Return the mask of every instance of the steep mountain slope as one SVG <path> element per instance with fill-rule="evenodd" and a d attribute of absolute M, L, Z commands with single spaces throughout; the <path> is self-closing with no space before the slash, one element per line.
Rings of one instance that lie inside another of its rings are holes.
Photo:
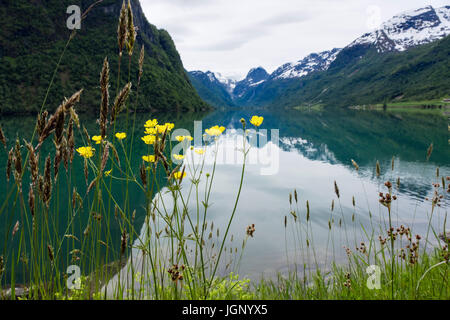
<path fill-rule="evenodd" d="M 203 72 L 201 71 L 192 71 L 188 73 L 194 86 L 201 97 L 210 104 L 216 107 L 233 107 L 237 105 L 240 105 L 250 97 L 254 96 L 254 89 L 258 87 L 268 79 L 269 79 L 269 75 L 265 69 L 261 67 L 250 69 L 245 79 L 238 81 L 224 77 L 219 73 L 214 73 L 210 71 Z"/>
<path fill-rule="evenodd" d="M 403 51 L 411 47 L 428 43 L 441 39 L 450 34 L 450 6 L 446 6 L 436 9 L 431 6 L 427 6 L 416 10 L 410 11 L 397 15 L 383 23 L 379 29 L 365 34 L 351 43 L 348 47 L 360 45 L 367 45 L 374 46 L 378 52 L 395 51 Z"/>
<path fill-rule="evenodd" d="M 58 59 L 71 32 L 66 26 L 66 21 L 69 16 L 66 12 L 68 5 L 79 5 L 84 12 L 94 1 L 90 0 L 54 0 L 40 1 L 18 0 L 3 0 L 0 9 L 0 18 L 2 25 L 0 32 L 0 113 L 33 113 L 39 110 Z M 65 96 L 69 96 L 80 88 L 84 88 L 79 110 L 83 111 L 92 110 L 96 112 L 99 101 L 98 81 L 104 57 L 108 56 L 111 71 L 110 80 L 111 87 L 110 94 L 114 98 L 117 82 L 118 51 L 117 46 L 117 23 L 122 0 L 105 0 L 90 11 L 77 34 L 70 43 L 63 58 L 45 107 L 50 110 L 55 109 Z M 133 94 L 135 94 L 139 51 L 142 44 L 145 48 L 144 72 L 142 78 L 138 105 L 139 109 L 147 111 L 152 109 L 169 110 L 200 110 L 208 108 L 207 104 L 201 100 L 190 82 L 171 37 L 165 30 L 159 30 L 148 22 L 143 13 L 138 0 L 131 0 L 137 30 L 137 39 L 131 64 L 131 80 L 134 86 Z M 122 61 L 120 87 L 128 81 L 128 57 L 125 52 Z"/>
<path fill-rule="evenodd" d="M 265 69 L 261 67 L 257 67 L 250 70 L 247 75 L 244 79 L 236 83 L 236 85 L 233 91 L 233 95 L 238 98 L 240 98 L 246 94 L 250 90 L 254 87 L 262 83 L 268 79 L 269 75 Z"/>
<path fill-rule="evenodd" d="M 232 95 L 232 93 L 234 90 L 238 81 L 228 78 L 217 72 L 215 72 L 214 75 L 217 80 L 223 85 L 228 93 Z"/>
<path fill-rule="evenodd" d="M 235 103 L 241 106 L 294 106 L 304 104 L 325 103 L 333 106 L 372 103 L 378 103 L 395 99 L 400 100 L 430 99 L 450 95 L 448 77 L 449 71 L 448 38 L 450 34 L 450 6 L 435 8 L 428 6 L 423 8 L 402 13 L 384 22 L 379 29 L 363 35 L 344 48 L 310 54 L 297 62 L 284 64 L 259 83 L 253 83 L 251 90 L 242 90 L 236 99 L 236 88 L 233 94 Z M 435 41 L 448 37 L 440 42 Z"/>
<path fill-rule="evenodd" d="M 299 78 L 313 72 L 318 71 L 322 71 L 327 70 L 330 65 L 342 49 L 335 48 L 331 50 L 318 53 L 313 53 L 302 59 L 298 61 L 293 63 L 289 63 L 285 64 L 277 69 L 270 75 L 270 79 L 274 80 L 277 79 L 282 79 Z"/>
<path fill-rule="evenodd" d="M 258 82 L 255 82 L 245 90 L 241 92 L 233 92 L 234 98 L 237 104 L 245 106 L 257 106 L 261 104 L 265 104 L 278 96 L 283 94 L 287 84 L 291 83 L 291 80 L 301 78 L 309 74 L 320 71 L 324 71 L 328 69 L 333 61 L 335 60 L 341 49 L 336 48 L 331 50 L 318 53 L 313 53 L 302 59 L 296 62 L 291 63 L 287 63 L 277 69 L 271 74 Z"/>
<path fill-rule="evenodd" d="M 431 6 L 402 13 L 384 22 L 379 29 L 363 35 L 338 52 L 330 61 L 326 72 L 320 71 L 282 81 L 270 81 L 257 88 L 257 93 L 252 100 L 247 101 L 247 105 L 259 105 L 294 106 L 302 104 L 322 103 L 335 106 L 342 106 L 356 104 L 378 103 L 393 100 L 408 100 L 440 98 L 449 94 L 450 85 L 447 79 L 449 69 L 448 40 L 439 43 L 435 42 L 450 35 L 450 5 L 435 9 Z"/>
<path fill-rule="evenodd" d="M 330 106 L 346 106 L 362 104 L 380 103 L 386 101 L 414 101 L 441 98 L 450 95 L 450 83 L 448 79 L 450 72 L 450 36 L 440 40 L 426 45 L 418 46 L 402 52 L 392 51 L 380 55 L 374 47 L 367 49 L 363 57 L 347 62 L 344 58 L 335 61 L 326 72 L 320 72 L 282 84 L 284 89 L 280 89 L 281 83 L 268 83 L 264 88 L 259 88 L 260 95 L 253 101 L 257 105 L 270 105 L 278 107 L 286 107 L 299 105 L 320 103 Z M 274 93 L 269 97 L 268 92 Z"/>
<path fill-rule="evenodd" d="M 228 82 L 223 83 L 217 79 L 215 74 L 211 72 L 192 71 L 188 73 L 191 81 L 193 85 L 197 91 L 204 101 L 213 106 L 218 107 L 231 107 L 235 106 L 230 94 Z"/>

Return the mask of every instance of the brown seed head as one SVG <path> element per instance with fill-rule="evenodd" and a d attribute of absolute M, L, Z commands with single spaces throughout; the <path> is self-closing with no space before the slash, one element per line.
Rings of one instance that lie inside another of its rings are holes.
<path fill-rule="evenodd" d="M 307 213 L 306 218 L 308 222 L 310 218 L 310 211 L 309 202 L 307 199 L 306 205 L 307 211 Z"/>
<path fill-rule="evenodd" d="M 106 166 L 108 158 L 109 158 L 109 143 L 105 145 L 104 152 L 103 152 L 101 165 L 100 172 L 101 173 L 103 172 Z"/>
<path fill-rule="evenodd" d="M 381 173 L 380 165 L 378 160 L 377 159 L 376 166 L 376 176 L 379 177 Z"/>
<path fill-rule="evenodd" d="M 121 255 L 123 255 L 127 246 L 128 236 L 125 230 L 122 232 L 121 239 Z"/>
<path fill-rule="evenodd" d="M 335 193 L 338 198 L 340 198 L 339 188 L 338 187 L 336 181 L 334 181 L 334 183 Z"/>
<path fill-rule="evenodd" d="M 143 69 L 144 59 L 145 54 L 144 45 L 142 45 L 140 53 L 139 62 L 139 83 L 141 78 L 141 77 L 143 73 Z"/>
<path fill-rule="evenodd" d="M 0 141 L 4 146 L 6 149 L 6 139 L 1 126 L 0 127 Z"/>
<path fill-rule="evenodd" d="M 50 203 L 51 195 L 52 184 L 51 179 L 51 160 L 49 155 L 46 159 L 45 164 L 44 174 L 43 189 L 43 195 L 42 193 L 43 201 L 47 207 L 48 209 Z"/>
<path fill-rule="evenodd" d="M 129 56 L 131 56 L 132 55 L 136 38 L 136 32 L 133 20 L 133 14 L 131 5 L 130 0 L 128 1 L 127 12 L 127 25 L 126 44 Z"/>
<path fill-rule="evenodd" d="M 143 161 L 140 167 L 140 174 L 141 180 L 145 189 L 146 186 L 147 184 L 147 176 L 145 167 L 145 163 Z"/>
<path fill-rule="evenodd" d="M 53 262 L 54 258 L 54 251 L 52 246 L 48 244 L 47 247 L 48 251 L 48 255 L 51 262 Z"/>
<path fill-rule="evenodd" d="M 127 32 L 127 21 L 128 23 L 127 14 L 127 9 L 125 5 L 125 1 L 123 1 L 122 7 L 120 13 L 118 27 L 117 34 L 118 32 L 118 39 L 119 55 L 122 56 L 122 52 L 125 44 Z"/>
<path fill-rule="evenodd" d="M 431 143 L 427 151 L 427 158 L 426 156 L 427 162 L 431 156 L 433 149 L 433 143 Z"/>
<path fill-rule="evenodd" d="M 29 161 L 28 159 L 29 164 L 29 168 L 32 180 L 33 187 L 34 185 L 35 187 L 38 177 L 39 173 L 38 164 L 38 158 L 32 145 L 26 141 L 24 141 L 25 144 L 29 152 Z"/>
<path fill-rule="evenodd" d="M 131 90 L 131 82 L 129 82 L 120 92 L 116 98 L 114 104 L 113 109 L 111 115 L 111 122 L 114 123 L 116 116 L 120 113 L 122 108 L 126 101 Z"/>
<path fill-rule="evenodd" d="M 28 198 L 28 202 L 30 209 L 31 214 L 34 218 L 35 212 L 35 198 L 34 193 L 33 186 L 34 185 L 30 184 L 29 189 Z"/>
<path fill-rule="evenodd" d="M 105 138 L 106 134 L 107 124 L 107 118 L 109 110 L 109 65 L 107 57 L 105 57 L 101 74 L 100 75 L 101 98 L 100 117 L 100 129 L 102 138 Z"/>

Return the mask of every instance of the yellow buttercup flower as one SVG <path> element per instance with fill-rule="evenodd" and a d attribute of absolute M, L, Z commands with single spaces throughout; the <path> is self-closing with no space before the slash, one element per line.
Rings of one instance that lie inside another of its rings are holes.
<path fill-rule="evenodd" d="M 96 144 L 100 144 L 102 140 L 102 137 L 100 136 L 94 136 L 93 135 L 92 140 L 96 142 Z"/>
<path fill-rule="evenodd" d="M 87 147 L 81 147 L 75 150 L 80 154 L 80 155 L 86 159 L 87 159 L 93 156 L 95 149 L 89 146 Z"/>
<path fill-rule="evenodd" d="M 262 116 L 253 116 L 250 121 L 250 123 L 257 127 L 259 127 L 262 123 L 264 119 Z"/>
<path fill-rule="evenodd" d="M 178 171 L 179 172 L 175 172 L 173 175 L 175 179 L 179 179 L 179 180 L 183 179 L 186 175 L 186 172 L 182 172 Z"/>
<path fill-rule="evenodd" d="M 112 170 L 113 169 L 109 169 L 111 170 L 105 171 L 105 176 L 107 177 L 111 174 Z"/>
<path fill-rule="evenodd" d="M 145 131 L 145 134 L 150 135 L 155 135 L 157 132 L 158 131 L 154 128 L 147 127 Z"/>
<path fill-rule="evenodd" d="M 181 142 L 185 140 L 193 141 L 192 140 L 194 139 L 190 136 L 176 136 L 176 140 L 180 142 Z"/>
<path fill-rule="evenodd" d="M 156 137 L 152 135 L 147 135 L 143 137 L 140 138 L 148 145 L 153 144 L 154 144 L 156 139 Z"/>
<path fill-rule="evenodd" d="M 156 130 L 157 128 L 158 133 L 162 134 L 163 133 L 167 130 L 167 131 L 171 131 L 174 127 L 174 124 L 172 123 L 166 123 L 163 125 L 156 125 Z"/>
<path fill-rule="evenodd" d="M 177 154 L 173 154 L 174 159 L 179 160 L 181 160 L 185 158 L 185 156 L 183 155 Z"/>
<path fill-rule="evenodd" d="M 222 134 L 225 129 L 225 127 L 217 125 L 205 130 L 206 133 L 211 136 L 218 136 Z"/>
<path fill-rule="evenodd" d="M 126 136 L 126 133 L 122 132 L 118 133 L 115 134 L 117 135 L 115 135 L 117 139 L 121 140 L 126 138 L 127 134 Z"/>
<path fill-rule="evenodd" d="M 152 120 L 145 121 L 147 122 L 144 124 L 144 127 L 149 128 L 155 127 L 158 123 L 157 119 L 154 119 Z"/>
<path fill-rule="evenodd" d="M 153 155 L 149 155 L 147 156 L 142 156 L 142 159 L 147 162 L 155 162 L 155 156 Z"/>
<path fill-rule="evenodd" d="M 204 154 L 206 150 L 204 149 L 195 149 L 194 152 L 200 155 L 203 155 Z"/>

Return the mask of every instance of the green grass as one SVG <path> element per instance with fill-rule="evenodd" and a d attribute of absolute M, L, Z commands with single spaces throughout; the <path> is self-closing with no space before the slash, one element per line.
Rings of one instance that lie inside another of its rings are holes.
<path fill-rule="evenodd" d="M 433 213 L 450 191 L 449 179 L 437 174 L 426 235 L 417 236 L 412 229 L 391 224 L 391 202 L 383 200 L 391 232 L 376 224 L 370 231 L 353 221 L 345 221 L 337 184 L 335 184 L 336 196 L 330 211 L 327 249 L 334 251 L 336 236 L 352 238 L 349 230 L 363 229 L 365 236 L 357 250 L 348 249 L 348 264 L 339 264 L 333 259 L 324 263 L 316 259 L 309 204 L 299 210 L 296 190 L 289 198 L 291 213 L 284 218 L 286 238 L 293 239 L 305 262 L 275 279 L 263 279 L 253 282 L 238 276 L 248 234 L 240 250 L 230 250 L 230 226 L 236 214 L 244 181 L 248 148 L 245 129 L 242 138 L 243 163 L 232 211 L 222 213 L 228 217 L 224 231 L 214 227 L 208 215 L 211 194 L 214 190 L 216 166 L 208 173 L 203 172 L 205 156 L 199 155 L 202 161 L 189 165 L 172 161 L 171 122 L 153 126 L 154 142 L 145 146 L 138 159 L 132 157 L 133 138 L 145 129 L 136 125 L 136 113 L 128 113 L 108 123 L 106 135 L 95 145 L 91 136 L 98 135 L 107 123 L 99 119 L 99 131 L 87 132 L 75 112 L 76 101 L 69 102 L 65 100 L 61 109 L 45 119 L 42 111 L 30 144 L 18 138 L 6 141 L 2 131 L 1 140 L 9 157 L 7 188 L 0 206 L 0 216 L 5 222 L 5 238 L 0 252 L 0 291 L 5 299 L 216 299 L 450 299 L 448 248 L 438 237 L 438 232 L 446 230 L 446 221 L 435 230 L 432 221 Z M 139 84 L 133 98 L 111 99 L 106 119 L 111 119 L 111 110 L 135 110 L 139 101 Z M 106 101 L 109 85 L 114 98 L 126 84 L 117 76 L 117 82 L 109 81 L 100 85 L 102 101 Z M 76 282 L 80 286 L 73 289 L 67 281 L 66 266 L 74 264 L 80 267 L 81 276 Z M 367 266 L 379 266 L 380 289 L 368 288 Z M 206 141 L 207 152 L 216 152 L 222 130 L 212 127 L 207 133 L 213 137 Z M 394 199 L 399 193 L 400 186 L 378 181 L 385 198 Z M 135 205 L 144 210 L 143 232 L 134 222 L 136 217 Z M 183 156 L 194 155 L 189 139 L 183 139 Z M 27 286 L 27 294 L 17 297 L 14 290 L 18 284 Z M 144 258 L 140 266 L 133 263 L 132 248 Z M 131 193 L 140 193 L 143 204 L 131 203 Z M 87 154 L 75 149 L 81 146 L 95 148 L 95 154 Z M 123 67 L 131 80 L 131 58 Z M 128 133 L 125 139 L 115 138 L 118 131 Z M 438 244 L 432 249 L 427 243 L 434 238 Z M 218 276 L 226 264 L 227 276 Z M 147 161 L 141 156 L 155 156 L 154 161 Z M 61 215 L 67 215 L 66 225 L 61 223 Z M 10 295 L 4 294 L 8 286 L 13 289 Z M 118 272 L 122 265 L 126 266 L 125 274 Z M 73 162 L 80 161 L 83 165 L 77 169 Z M 118 226 L 120 234 L 114 234 L 111 230 Z M 194 210 L 189 210 L 188 203 L 195 203 Z M 25 278 L 18 280 L 18 271 L 22 272 Z M 314 105 L 312 110 L 320 110 L 320 105 Z M 247 128 L 246 121 L 242 121 L 243 129 Z M 433 151 L 429 148 L 427 161 Z M 76 135 L 76 145 L 71 143 Z"/>
<path fill-rule="evenodd" d="M 432 99 L 434 100 L 410 101 L 391 102 L 383 103 L 363 105 L 351 106 L 350 105 L 349 109 L 364 110 L 380 110 L 394 112 L 423 113 L 428 114 L 430 113 L 441 115 L 445 115 L 445 112 L 450 112 L 450 103 L 442 101 L 445 99 Z"/>
<path fill-rule="evenodd" d="M 446 106 L 450 106 L 450 102 L 444 102 L 443 99 L 432 99 L 434 100 L 413 101 L 395 102 L 391 102 L 387 103 L 388 108 L 389 107 L 417 107 L 422 108 L 420 107 L 434 106 L 438 106 L 436 107 L 442 106 L 442 107 Z M 383 104 L 378 104 L 375 106 L 383 106 Z"/>
<path fill-rule="evenodd" d="M 243 98 L 242 106 L 266 106 L 276 109 L 301 105 L 309 103 L 322 103 L 328 108 L 345 108 L 356 105 L 368 105 L 386 102 L 399 102 L 400 97 L 403 101 L 424 101 L 433 100 L 439 97 L 448 97 L 450 93 L 450 87 L 448 79 L 449 65 L 450 37 L 447 37 L 429 44 L 414 47 L 402 52 L 392 52 L 378 53 L 374 47 L 368 46 L 353 46 L 349 48 L 344 48 L 326 71 L 314 72 L 299 79 L 278 79 L 267 81 Z"/>
<path fill-rule="evenodd" d="M 392 102 L 380 103 L 372 106 L 378 109 L 380 108 L 382 109 L 385 105 L 390 110 L 394 109 L 398 110 L 407 109 L 414 109 L 431 110 L 435 110 L 437 109 L 442 110 L 450 107 L 450 102 L 444 102 L 444 99 L 435 99 L 431 100 L 409 101 Z"/>

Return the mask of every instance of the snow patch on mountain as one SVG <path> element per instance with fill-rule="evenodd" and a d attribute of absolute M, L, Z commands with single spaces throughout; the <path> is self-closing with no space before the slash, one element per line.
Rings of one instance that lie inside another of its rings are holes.
<path fill-rule="evenodd" d="M 245 79 L 237 82 L 235 87 L 232 93 L 235 97 L 241 98 L 251 89 L 260 85 L 266 81 L 269 77 L 269 75 L 265 69 L 261 67 L 252 68 L 248 73 Z"/>
<path fill-rule="evenodd" d="M 335 59 L 341 49 L 336 48 L 331 50 L 318 53 L 313 53 L 309 55 L 301 60 L 294 62 L 287 63 L 277 69 L 271 74 L 270 79 L 284 79 L 299 78 L 308 74 L 312 72 L 318 71 L 322 71 L 327 70 L 329 66 Z"/>
<path fill-rule="evenodd" d="M 378 52 L 394 51 L 403 51 L 411 47 L 428 43 L 441 39 L 450 34 L 450 5 L 435 9 L 431 5 L 420 9 L 405 12 L 397 15 L 388 20 L 381 25 L 380 29 L 365 34 L 351 43 L 348 47 L 364 44 L 373 45 L 377 48 Z"/>
<path fill-rule="evenodd" d="M 222 75 L 221 73 L 215 72 L 214 74 L 216 79 L 225 86 L 226 90 L 230 93 L 233 91 L 236 86 L 237 81 L 233 79 L 230 79 Z"/>

